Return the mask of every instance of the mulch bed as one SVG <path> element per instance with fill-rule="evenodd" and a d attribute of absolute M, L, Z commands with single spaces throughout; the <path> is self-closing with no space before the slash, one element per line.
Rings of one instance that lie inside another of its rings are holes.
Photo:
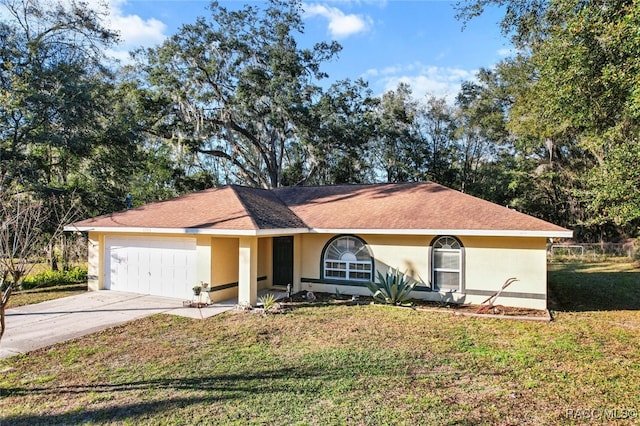
<path fill-rule="evenodd" d="M 412 309 L 446 313 L 455 315 L 479 317 L 498 318 L 540 321 L 548 321 L 552 319 L 548 310 L 542 310 L 512 307 L 497 305 L 494 309 L 490 309 L 483 312 L 480 309 L 484 306 L 471 304 L 456 304 L 452 303 L 442 304 L 437 302 L 422 300 L 413 300 L 411 305 L 397 307 L 403 309 Z M 280 312 L 301 307 L 323 305 L 366 305 L 375 304 L 372 296 L 340 296 L 330 293 L 314 292 L 310 294 L 304 290 L 278 301 L 279 307 L 273 312 Z"/>

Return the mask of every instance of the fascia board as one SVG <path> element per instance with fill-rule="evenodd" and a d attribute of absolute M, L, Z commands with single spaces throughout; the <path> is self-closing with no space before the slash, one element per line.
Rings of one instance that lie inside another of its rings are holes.
<path fill-rule="evenodd" d="M 312 228 L 309 232 L 316 233 L 341 234 L 365 234 L 388 235 L 444 235 L 467 236 L 484 236 L 513 237 L 534 237 L 557 238 L 572 238 L 573 232 L 568 230 L 564 231 L 551 231 L 537 230 L 533 231 L 519 230 L 476 230 L 454 229 L 355 229 L 333 228 Z"/>
<path fill-rule="evenodd" d="M 69 225 L 63 228 L 68 232 L 92 232 L 115 233 L 152 233 L 198 235 L 248 236 L 272 236 L 311 233 L 324 234 L 365 234 L 388 235 L 444 235 L 498 237 L 523 237 L 568 238 L 573 237 L 573 232 L 568 230 L 560 231 L 550 231 L 538 230 L 533 231 L 519 230 L 476 230 L 454 229 L 359 229 L 337 228 L 294 228 L 247 230 L 221 229 L 179 228 L 155 228 L 133 227 L 93 227 L 89 226 L 77 227 Z"/>
<path fill-rule="evenodd" d="M 261 236 L 284 235 L 307 233 L 310 231 L 306 228 L 265 229 L 261 230 L 246 230 L 224 229 L 188 228 L 168 228 L 134 227 L 97 227 L 87 226 L 77 227 L 72 225 L 64 226 L 64 231 L 71 232 L 90 232 L 113 233 L 125 233 L 129 234 L 136 233 L 172 234 L 191 235 L 203 235 L 240 236 Z"/>

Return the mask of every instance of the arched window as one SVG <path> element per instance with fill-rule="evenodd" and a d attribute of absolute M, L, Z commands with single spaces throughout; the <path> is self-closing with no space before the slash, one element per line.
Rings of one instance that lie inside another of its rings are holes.
<path fill-rule="evenodd" d="M 329 241 L 323 251 L 323 274 L 324 278 L 343 280 L 366 281 L 372 281 L 373 275 L 373 262 L 371 254 L 365 242 L 360 238 L 353 236 L 339 236 Z"/>
<path fill-rule="evenodd" d="M 448 236 L 442 236 L 434 239 L 431 244 L 432 248 L 431 265 L 432 263 L 432 282 L 435 290 L 451 291 L 449 290 L 462 291 L 462 275 L 463 253 L 463 247 L 459 240 L 454 237 Z"/>

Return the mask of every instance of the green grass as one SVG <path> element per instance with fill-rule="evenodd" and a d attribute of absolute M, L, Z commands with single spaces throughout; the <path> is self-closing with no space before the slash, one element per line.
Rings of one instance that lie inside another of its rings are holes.
<path fill-rule="evenodd" d="M 548 268 L 549 305 L 551 309 L 567 311 L 629 310 L 640 309 L 640 265 L 631 263 L 578 263 L 550 264 Z"/>
<path fill-rule="evenodd" d="M 172 424 L 299 424 L 310 425 L 343 424 L 427 424 L 440 425 L 573 424 L 587 423 L 593 419 L 567 418 L 567 410 L 640 410 L 640 305 L 622 310 L 609 309 L 585 296 L 576 295 L 575 303 L 557 306 L 554 322 L 547 323 L 471 318 L 398 308 L 382 309 L 369 305 L 303 307 L 286 313 L 266 316 L 228 313 L 202 321 L 162 315 L 154 316 L 25 355 L 0 361 L 0 424 Z M 623 282 L 632 293 L 637 285 L 638 269 L 622 267 L 593 269 L 561 264 L 550 271 L 550 289 L 567 296 L 582 288 L 588 290 L 593 297 L 608 284 Z M 618 424 L 632 424 L 636 422 L 618 418 Z"/>
<path fill-rule="evenodd" d="M 14 291 L 8 303 L 8 308 L 12 308 L 25 305 L 37 303 L 69 296 L 86 292 L 87 290 L 87 283 L 74 284 L 68 284 L 42 288 L 38 288 L 27 290 L 20 290 Z"/>
<path fill-rule="evenodd" d="M 14 308 L 20 306 L 38 303 L 82 293 L 87 291 L 87 269 L 86 265 L 77 265 L 66 271 L 51 271 L 49 264 L 39 263 L 35 263 L 33 267 L 31 274 L 25 279 L 22 286 L 22 290 L 14 290 L 8 303 L 8 308 Z"/>

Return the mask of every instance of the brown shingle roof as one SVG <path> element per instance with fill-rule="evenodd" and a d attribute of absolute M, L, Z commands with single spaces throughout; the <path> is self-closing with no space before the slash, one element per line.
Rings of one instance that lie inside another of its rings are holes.
<path fill-rule="evenodd" d="M 189 228 L 210 229 L 255 230 L 260 229 L 238 197 L 233 187 L 221 187 L 207 190 L 182 196 L 174 199 L 148 204 L 141 207 L 98 217 L 73 224 L 72 226 L 78 228 L 92 227 L 97 228 L 111 227 L 120 228 L 132 227 L 139 228 Z"/>
<path fill-rule="evenodd" d="M 273 191 L 268 190 L 234 186 L 233 188 L 249 214 L 252 216 L 259 229 L 305 228 L 307 228 L 304 222 L 289 209 L 277 196 Z"/>
<path fill-rule="evenodd" d="M 311 228 L 320 229 L 363 229 L 446 230 L 509 230 L 532 231 L 566 231 L 566 229 L 521 213 L 431 182 L 419 183 L 304 187 L 282 188 L 275 191 L 291 210 Z"/>
<path fill-rule="evenodd" d="M 213 189 L 187 195 L 163 202 L 153 203 L 139 208 L 86 220 L 72 225 L 68 229 L 127 228 L 164 228 L 227 231 L 241 230 L 246 231 L 289 229 L 374 230 L 405 230 L 530 231 L 546 233 L 568 232 L 566 229 L 501 206 L 459 192 L 434 183 L 425 183 L 292 187 L 269 190 L 232 186 Z"/>

